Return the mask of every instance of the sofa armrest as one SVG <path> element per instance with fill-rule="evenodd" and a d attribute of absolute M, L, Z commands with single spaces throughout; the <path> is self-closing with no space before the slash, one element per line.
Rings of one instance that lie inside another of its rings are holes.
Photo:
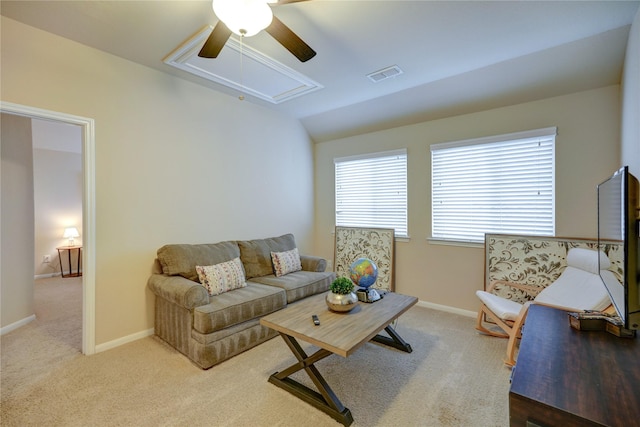
<path fill-rule="evenodd" d="M 162 274 L 152 274 L 148 281 L 148 285 L 154 294 L 161 297 L 170 302 L 189 310 L 209 303 L 209 298 L 207 290 L 200 284 L 180 276 L 169 276 Z"/>
<path fill-rule="evenodd" d="M 300 255 L 302 270 L 306 271 L 319 272 L 324 272 L 326 268 L 327 263 L 325 259 L 320 257 L 305 255 Z"/>

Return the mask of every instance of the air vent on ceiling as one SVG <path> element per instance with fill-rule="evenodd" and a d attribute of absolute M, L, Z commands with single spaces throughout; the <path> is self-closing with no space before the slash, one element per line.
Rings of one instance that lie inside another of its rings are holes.
<path fill-rule="evenodd" d="M 386 79 L 397 76 L 403 73 L 403 72 L 397 65 L 393 65 L 384 69 L 368 74 L 367 77 L 374 82 L 379 82 Z"/>

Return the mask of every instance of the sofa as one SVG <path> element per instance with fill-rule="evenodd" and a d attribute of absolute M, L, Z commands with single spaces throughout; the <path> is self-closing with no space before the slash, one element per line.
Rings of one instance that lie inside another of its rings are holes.
<path fill-rule="evenodd" d="M 186 356 L 202 369 L 206 369 L 255 346 L 275 336 L 276 332 L 259 324 L 259 320 L 263 316 L 281 309 L 306 297 L 327 291 L 335 276 L 334 272 L 325 272 L 326 260 L 319 257 L 299 254 L 293 234 L 287 234 L 279 237 L 241 241 L 228 241 L 210 244 L 169 244 L 158 249 L 152 274 L 148 281 L 148 286 L 155 296 L 154 332 L 160 338 Z"/>

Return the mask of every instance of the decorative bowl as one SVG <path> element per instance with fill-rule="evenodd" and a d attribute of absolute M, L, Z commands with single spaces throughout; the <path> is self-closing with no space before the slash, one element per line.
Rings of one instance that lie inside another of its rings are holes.
<path fill-rule="evenodd" d="M 353 309 L 357 304 L 358 300 L 357 295 L 353 292 L 346 294 L 337 294 L 329 291 L 326 296 L 326 303 L 329 309 L 333 311 L 340 312 L 347 312 Z"/>

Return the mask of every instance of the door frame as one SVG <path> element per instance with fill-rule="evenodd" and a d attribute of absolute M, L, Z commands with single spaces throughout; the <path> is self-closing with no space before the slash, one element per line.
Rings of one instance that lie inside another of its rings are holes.
<path fill-rule="evenodd" d="M 94 119 L 7 102 L 0 102 L 0 112 L 39 119 L 57 121 L 80 126 L 82 130 L 82 142 L 83 152 L 82 156 L 83 176 L 83 211 L 82 215 L 83 221 L 82 291 L 83 295 L 82 320 L 82 353 L 86 355 L 95 354 L 96 349 L 95 340 L 96 323 L 95 314 L 95 234 L 95 123 Z"/>

